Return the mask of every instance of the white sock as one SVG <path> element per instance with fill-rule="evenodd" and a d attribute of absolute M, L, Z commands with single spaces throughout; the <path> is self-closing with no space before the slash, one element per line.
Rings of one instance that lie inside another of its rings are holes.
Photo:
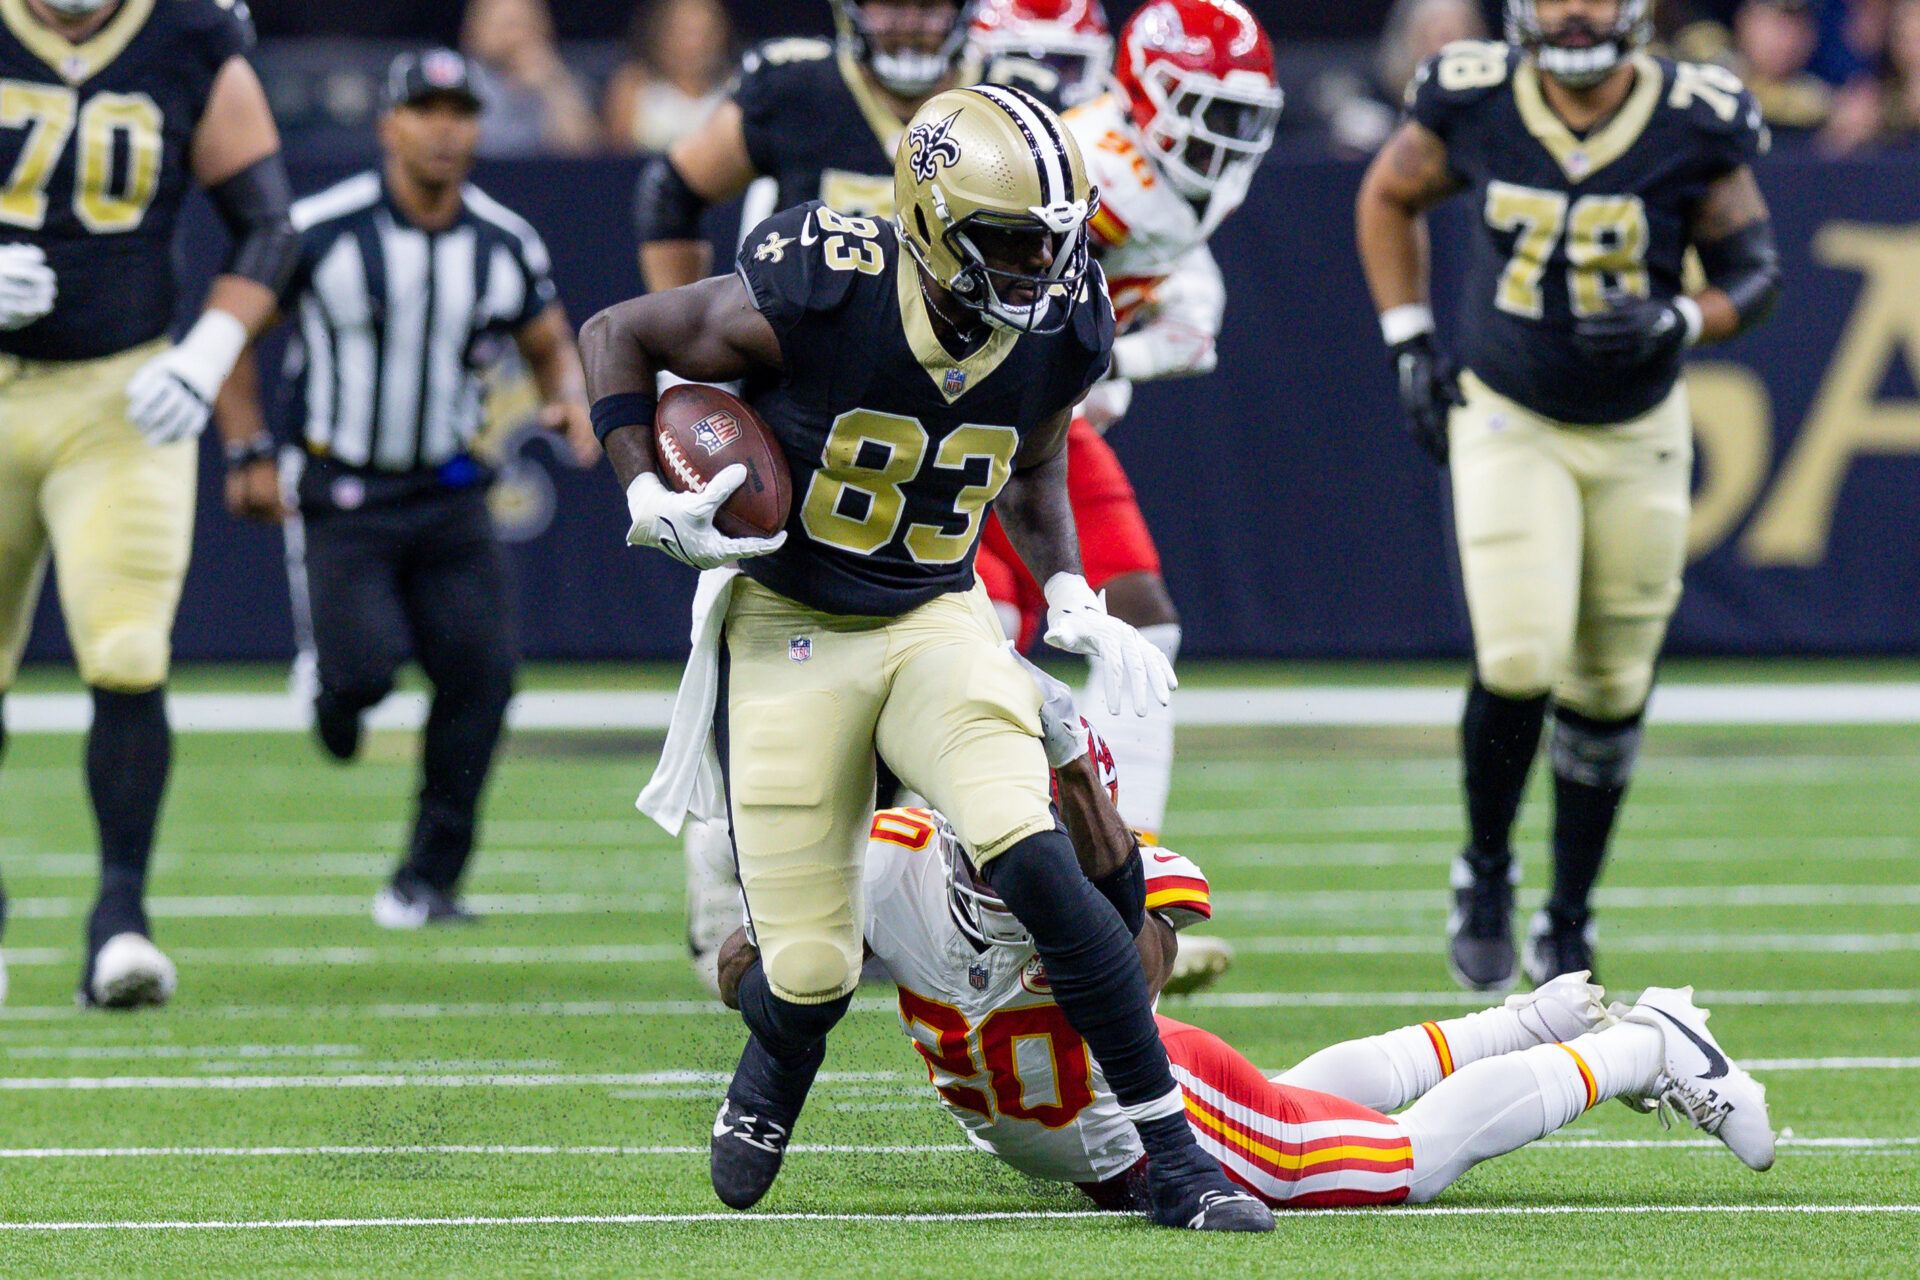
<path fill-rule="evenodd" d="M 1120 782 L 1119 809 L 1128 826 L 1157 838 L 1164 826 L 1173 758 L 1175 725 L 1174 706 L 1151 706 L 1145 716 L 1136 715 L 1131 705 L 1116 715 L 1107 710 L 1103 668 L 1098 662 L 1090 663 L 1090 682 L 1079 698 L 1079 708 L 1113 752 Z M 1141 627 L 1139 633 L 1172 662 L 1177 662 L 1182 630 L 1176 623 Z"/>
<path fill-rule="evenodd" d="M 1498 1007 L 1457 1018 L 1430 1022 L 1325 1048 L 1274 1079 L 1276 1083 L 1332 1094 L 1383 1112 L 1395 1111 L 1421 1097 L 1458 1070 L 1484 1059 L 1517 1052 L 1539 1043 L 1513 1010 Z"/>
<path fill-rule="evenodd" d="M 1561 1129 L 1602 1100 L 1648 1091 L 1664 1064 L 1664 1042 L 1657 1029 L 1636 1024 L 1622 1024 L 1561 1044 L 1544 1045 L 1472 1063 L 1436 1087 L 1397 1119 L 1411 1140 L 1414 1163 L 1409 1202 L 1422 1203 L 1431 1200 L 1478 1162 L 1508 1153 Z"/>

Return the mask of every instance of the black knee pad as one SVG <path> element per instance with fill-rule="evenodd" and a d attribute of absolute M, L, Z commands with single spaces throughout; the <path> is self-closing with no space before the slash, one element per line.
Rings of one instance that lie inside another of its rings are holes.
<path fill-rule="evenodd" d="M 1627 785 L 1636 764 L 1643 738 L 1643 714 L 1621 721 L 1601 721 L 1563 707 L 1556 709 L 1551 753 L 1555 775 L 1570 782 L 1593 787 L 1622 788 Z"/>

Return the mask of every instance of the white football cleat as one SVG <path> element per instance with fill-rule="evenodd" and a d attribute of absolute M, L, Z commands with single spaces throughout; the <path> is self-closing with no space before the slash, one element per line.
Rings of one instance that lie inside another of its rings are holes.
<path fill-rule="evenodd" d="M 1666 1065 L 1649 1096 L 1682 1112 L 1696 1127 L 1722 1141 L 1747 1166 L 1759 1172 L 1771 1168 L 1775 1158 L 1775 1138 L 1767 1108 L 1764 1087 L 1729 1059 L 1706 1026 L 1710 1013 L 1695 1006 L 1692 986 L 1680 988 L 1647 988 L 1623 1020 L 1655 1027 L 1664 1035 Z"/>
<path fill-rule="evenodd" d="M 82 1001 L 97 1007 L 123 1009 L 164 1005 L 176 991 L 177 976 L 174 964 L 145 936 L 131 931 L 111 937 L 94 957 L 91 976 Z"/>
<path fill-rule="evenodd" d="M 1562 1043 L 1612 1024 L 1616 1019 L 1608 1013 L 1603 1003 L 1605 996 L 1603 987 L 1590 982 L 1587 970 L 1559 975 L 1531 992 L 1509 996 L 1502 1007 L 1515 1013 L 1522 1027 L 1541 1044 Z"/>
<path fill-rule="evenodd" d="M 1190 995 L 1207 989 L 1216 983 L 1231 967 L 1234 952 L 1230 945 L 1223 939 L 1208 935 L 1180 934 L 1177 940 L 1177 952 L 1168 978 L 1161 992 L 1167 995 Z"/>

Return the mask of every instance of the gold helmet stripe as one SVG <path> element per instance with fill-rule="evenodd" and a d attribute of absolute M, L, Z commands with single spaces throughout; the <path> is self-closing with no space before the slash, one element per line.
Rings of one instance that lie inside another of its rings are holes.
<path fill-rule="evenodd" d="M 1052 205 L 1056 199 L 1054 192 L 1058 190 L 1060 200 L 1073 200 L 1072 166 L 1064 141 L 1046 109 L 1020 91 L 992 85 L 982 85 L 969 90 L 992 102 L 1010 117 L 1025 137 L 1036 164 L 1040 185 L 1042 207 Z"/>

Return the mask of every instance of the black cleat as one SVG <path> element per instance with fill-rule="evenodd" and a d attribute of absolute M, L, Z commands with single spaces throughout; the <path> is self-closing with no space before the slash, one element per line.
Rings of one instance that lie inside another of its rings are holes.
<path fill-rule="evenodd" d="M 1513 986 L 1516 960 L 1511 928 L 1514 891 L 1520 876 L 1518 864 L 1509 859 L 1504 869 L 1480 870 L 1465 852 L 1453 862 L 1450 880 L 1455 905 L 1447 923 L 1449 942 L 1449 968 L 1458 983 L 1469 990 L 1503 992 Z"/>
<path fill-rule="evenodd" d="M 430 926 L 475 923 L 480 918 L 448 894 L 425 883 L 413 875 L 403 871 L 376 896 L 372 909 L 373 920 L 379 927 L 395 930 L 412 930 Z"/>
<path fill-rule="evenodd" d="M 343 706 L 323 690 L 315 697 L 313 705 L 315 733 L 324 751 L 337 762 L 345 763 L 353 761 L 360 750 L 363 734 L 363 710 Z"/>
<path fill-rule="evenodd" d="M 1565 973 L 1587 971 L 1590 975 L 1595 969 L 1593 949 L 1596 927 L 1587 911 L 1571 915 L 1549 907 L 1537 913 L 1532 921 L 1525 951 L 1525 968 L 1529 979 L 1536 988 Z"/>
<path fill-rule="evenodd" d="M 715 1119 L 710 1154 L 710 1176 L 716 1195 L 726 1206 L 738 1210 L 750 1209 L 762 1199 L 777 1178 L 791 1134 L 791 1127 L 764 1115 L 751 1113 L 729 1098 L 724 1101 Z"/>
<path fill-rule="evenodd" d="M 1175 1229 L 1226 1232 L 1270 1232 L 1276 1227 L 1272 1211 L 1265 1203 L 1230 1180 L 1217 1162 L 1196 1147 L 1189 1158 L 1150 1161 L 1147 1173 L 1147 1199 L 1154 1224 Z"/>

